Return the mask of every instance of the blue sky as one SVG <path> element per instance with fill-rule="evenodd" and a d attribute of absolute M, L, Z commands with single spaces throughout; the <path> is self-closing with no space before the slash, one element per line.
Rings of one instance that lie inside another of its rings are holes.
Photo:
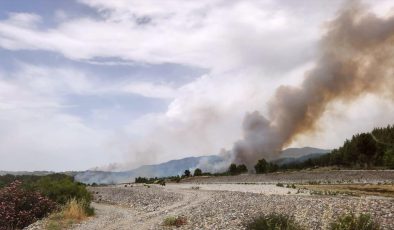
<path fill-rule="evenodd" d="M 304 72 L 313 67 L 318 51 L 318 44 L 324 30 L 324 22 L 334 18 L 343 1 L 294 1 L 225 1 L 221 0 L 207 1 L 127 1 L 87 0 L 63 1 L 41 0 L 30 1 L 18 0 L 0 0 L 0 158 L 0 170 L 81 170 L 118 162 L 120 169 L 132 168 L 142 164 L 155 163 L 182 157 L 215 154 L 223 148 L 229 149 L 242 135 L 242 120 L 245 114 L 257 110 L 265 114 L 267 102 L 277 86 L 284 84 L 297 85 L 302 79 Z M 320 124 L 327 131 L 309 136 L 301 136 L 292 146 L 311 145 L 324 148 L 335 147 L 351 134 L 394 121 L 380 110 L 394 109 L 371 95 L 356 102 L 353 106 L 333 105 L 345 111 L 341 119 L 333 112 L 328 112 Z M 382 16 L 391 6 L 389 1 L 377 1 L 370 7 Z M 376 113 L 361 117 L 357 115 L 362 107 L 371 104 L 376 107 Z M 364 120 L 356 125 L 349 125 L 348 120 Z M 338 126 L 344 131 L 337 134 Z"/>

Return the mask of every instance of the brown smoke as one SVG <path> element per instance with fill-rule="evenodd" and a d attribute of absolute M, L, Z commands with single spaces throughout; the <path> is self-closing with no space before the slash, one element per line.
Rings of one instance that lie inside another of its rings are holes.
<path fill-rule="evenodd" d="M 324 113 L 330 102 L 337 101 L 349 102 L 366 93 L 374 93 L 394 97 L 394 15 L 387 18 L 380 18 L 370 12 L 358 2 L 353 1 L 341 10 L 335 20 L 327 23 L 327 31 L 321 41 L 321 52 L 319 60 L 314 68 L 306 73 L 303 82 L 299 87 L 285 86 L 280 86 L 268 105 L 268 119 L 256 112 L 246 115 L 244 122 L 244 139 L 236 143 L 233 150 L 235 161 L 253 165 L 260 158 L 272 159 L 283 148 L 290 144 L 298 134 L 314 131 L 318 120 Z"/>

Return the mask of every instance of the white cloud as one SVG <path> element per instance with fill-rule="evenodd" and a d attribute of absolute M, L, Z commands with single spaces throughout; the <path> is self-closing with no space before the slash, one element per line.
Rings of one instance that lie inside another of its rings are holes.
<path fill-rule="evenodd" d="M 83 167 L 86 163 L 99 165 L 109 161 L 116 161 L 123 151 L 131 166 L 162 161 L 186 156 L 218 153 L 221 148 L 230 148 L 242 135 L 242 120 L 246 112 L 259 110 L 265 113 L 266 103 L 279 84 L 299 84 L 305 71 L 311 67 L 324 21 L 333 17 L 340 1 L 301 1 L 285 3 L 281 1 L 229 1 L 225 0 L 203 1 L 128 1 L 84 0 L 80 2 L 89 6 L 100 14 L 100 19 L 84 16 L 68 18 L 58 11 L 59 24 L 52 28 L 43 28 L 38 14 L 11 14 L 9 18 L 0 22 L 0 47 L 12 50 L 42 50 L 60 53 L 67 58 L 101 64 L 96 58 L 116 58 L 116 62 L 103 62 L 109 65 L 133 63 L 144 64 L 172 63 L 207 68 L 206 74 L 180 87 L 175 87 L 171 82 L 131 81 L 116 82 L 112 81 L 103 82 L 87 73 L 74 68 L 51 68 L 22 64 L 17 72 L 12 74 L 12 80 L 0 79 L 0 125 L 8 136 L 0 144 L 7 151 L 22 157 L 28 152 L 49 159 L 35 168 L 46 168 L 45 164 L 57 167 L 62 159 L 73 156 L 82 158 L 80 166 L 64 166 L 71 168 Z M 127 94 L 129 93 L 159 99 L 172 99 L 167 110 L 160 113 L 147 114 L 125 125 L 123 130 L 113 130 L 99 129 L 99 122 L 117 119 L 117 111 L 93 110 L 96 124 L 90 125 L 81 117 L 63 113 L 60 108 L 71 105 L 64 104 L 63 94 L 92 95 Z M 360 130 L 368 130 L 374 126 L 393 121 L 389 116 L 379 117 L 386 114 L 385 107 L 376 99 L 363 98 L 349 106 L 334 105 L 335 110 L 344 111 L 345 117 L 329 112 L 322 118 L 321 127 L 322 132 L 300 137 L 293 145 L 297 146 L 308 145 L 319 147 L 333 147 L 341 143 L 344 138 Z M 357 116 L 365 107 L 377 109 L 375 114 Z M 17 165 L 14 158 L 3 164 Z M 58 156 L 56 164 L 50 159 L 54 154 Z M 335 136 L 338 130 L 342 135 Z"/>
<path fill-rule="evenodd" d="M 276 2 L 266 1 L 255 1 L 251 2 L 214 0 L 216 1 L 167 1 L 159 4 L 155 1 L 82 1 L 97 10 L 105 19 L 98 19 L 83 17 L 68 20 L 51 29 L 36 28 L 33 24 L 38 22 L 31 19 L 29 27 L 9 22 L 11 19 L 0 22 L 0 46 L 9 49 L 38 49 L 59 52 L 69 58 L 80 60 L 92 59 L 96 57 L 115 57 L 130 61 L 146 63 L 176 63 L 221 70 L 225 70 L 249 66 L 275 67 L 290 66 L 303 61 L 305 53 L 301 51 L 310 48 L 309 43 L 318 38 L 319 32 L 318 26 L 324 16 L 320 16 L 316 13 L 310 15 L 311 19 L 319 19 L 306 22 L 298 17 L 296 10 L 280 7 Z M 298 28 L 303 28 L 301 34 Z"/>
<path fill-rule="evenodd" d="M 176 93 L 176 89 L 175 88 L 165 84 L 156 84 L 148 82 L 132 82 L 122 87 L 122 91 L 129 93 L 132 93 L 147 97 L 156 98 L 171 98 L 175 97 Z"/>

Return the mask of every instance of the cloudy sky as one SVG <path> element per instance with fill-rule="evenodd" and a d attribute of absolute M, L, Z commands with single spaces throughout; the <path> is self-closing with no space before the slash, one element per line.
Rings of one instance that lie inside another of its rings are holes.
<path fill-rule="evenodd" d="M 234 142 L 242 138 L 242 120 L 247 112 L 259 111 L 266 114 L 266 103 L 278 85 L 298 85 L 307 70 L 313 67 L 319 51 L 318 46 L 325 29 L 325 23 L 335 17 L 344 1 L 338 0 L 279 0 L 240 1 L 218 0 L 185 1 L 181 0 L 114 0 L 33 0 L 0 0 L 0 170 L 80 170 L 117 163 L 117 169 L 132 168 L 142 164 L 156 163 L 181 157 L 217 154 L 223 149 L 231 149 Z M 321 119 L 317 133 L 299 136 L 291 147 L 311 146 L 325 148 L 335 148 L 356 132 L 367 131 L 374 127 L 394 123 L 394 106 L 391 102 L 373 95 L 366 95 L 349 104 L 333 103 Z M 374 1 L 364 2 L 370 5 L 372 11 L 383 17 L 393 10 L 394 3 L 390 0 Z"/>

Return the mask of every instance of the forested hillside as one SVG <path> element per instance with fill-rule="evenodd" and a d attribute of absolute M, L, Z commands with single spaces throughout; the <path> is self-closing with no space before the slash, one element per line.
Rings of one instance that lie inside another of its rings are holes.
<path fill-rule="evenodd" d="M 332 150 L 331 153 L 327 154 L 315 159 L 311 159 L 301 164 L 292 164 L 283 166 L 283 168 L 301 168 L 317 166 L 342 166 L 352 168 L 369 168 L 384 167 L 394 169 L 394 125 L 390 125 L 384 128 L 375 128 L 371 133 L 362 133 L 354 135 L 350 140 L 346 140 L 344 144 L 340 148 Z"/>

